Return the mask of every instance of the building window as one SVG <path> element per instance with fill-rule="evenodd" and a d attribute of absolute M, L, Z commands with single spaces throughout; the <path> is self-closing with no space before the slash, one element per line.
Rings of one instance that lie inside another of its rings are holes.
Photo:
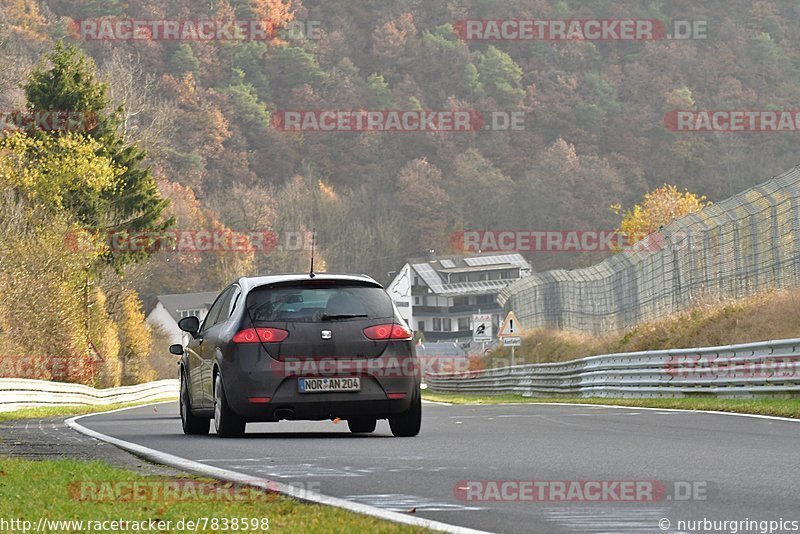
<path fill-rule="evenodd" d="M 424 331 L 425 329 L 425 322 L 423 321 L 418 321 L 418 331 Z"/>
<path fill-rule="evenodd" d="M 447 332 L 451 332 L 452 330 L 452 322 L 451 318 L 444 318 L 443 321 L 443 331 Z"/>
<path fill-rule="evenodd" d="M 414 298 L 414 304 L 416 305 L 420 305 L 421 303 L 421 298 L 417 296 L 415 297 Z"/>
<path fill-rule="evenodd" d="M 442 331 L 442 319 L 437 317 L 433 318 L 433 331 Z"/>
<path fill-rule="evenodd" d="M 414 286 L 419 286 L 420 284 L 420 282 L 419 277 L 415 276 L 414 279 Z"/>
<path fill-rule="evenodd" d="M 465 296 L 461 296 L 459 297 L 454 297 L 453 300 L 453 305 L 456 306 L 468 305 L 469 303 L 469 298 Z"/>
<path fill-rule="evenodd" d="M 199 317 L 201 313 L 201 310 L 179 310 L 178 312 L 181 318 L 183 318 L 193 316 Z"/>
<path fill-rule="evenodd" d="M 479 304 L 494 304 L 496 298 L 494 294 L 490 294 L 486 295 L 478 295 L 476 299 L 476 303 Z"/>
<path fill-rule="evenodd" d="M 461 331 L 466 331 L 471 329 L 470 324 L 470 318 L 468 317 L 460 317 L 462 318 L 458 318 L 458 330 Z"/>

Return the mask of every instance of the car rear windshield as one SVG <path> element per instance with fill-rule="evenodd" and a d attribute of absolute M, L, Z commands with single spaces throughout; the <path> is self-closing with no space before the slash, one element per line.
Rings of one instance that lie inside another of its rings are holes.
<path fill-rule="evenodd" d="M 335 284 L 303 284 L 305 285 L 258 288 L 250 292 L 247 299 L 247 306 L 252 322 L 316 322 L 367 319 L 390 318 L 394 316 L 394 309 L 390 299 L 384 290 L 379 287 Z"/>

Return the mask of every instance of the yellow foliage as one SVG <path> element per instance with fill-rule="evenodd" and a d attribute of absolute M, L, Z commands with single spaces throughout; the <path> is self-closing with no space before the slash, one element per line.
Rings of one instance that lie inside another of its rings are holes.
<path fill-rule="evenodd" d="M 74 229 L 62 216 L 17 201 L 5 191 L 0 191 L 0 292 L 3 296 L 0 306 L 0 345 L 4 356 L 20 361 L 30 361 L 34 367 L 26 369 L 17 368 L 17 376 L 92 384 L 94 376 L 93 362 L 85 327 L 86 317 L 83 302 L 84 288 L 90 267 L 96 260 L 95 253 L 70 250 L 64 246 L 65 235 Z"/>
<path fill-rule="evenodd" d="M 122 380 L 125 385 L 147 382 L 155 379 L 155 373 L 149 362 L 149 356 L 152 342 L 150 329 L 145 320 L 141 302 L 137 294 L 132 291 L 127 291 L 123 296 L 117 320 L 120 332 L 122 367 Z"/>
<path fill-rule="evenodd" d="M 694 109 L 696 103 L 695 102 L 691 89 L 685 86 L 681 87 L 665 93 L 665 110 L 679 110 Z"/>
<path fill-rule="evenodd" d="M 711 204 L 705 196 L 699 196 L 686 190 L 680 192 L 675 185 L 665 185 L 651 192 L 645 194 L 643 201 L 624 213 L 618 231 L 627 237 L 631 243 L 641 239 L 665 226 L 676 219 L 699 211 Z M 616 213 L 621 213 L 621 206 L 617 204 L 610 207 Z"/>
<path fill-rule="evenodd" d="M 334 201 L 339 199 L 338 195 L 333 187 L 333 186 L 327 184 L 321 180 L 319 180 L 318 183 L 319 190 L 323 198 L 327 200 Z"/>
<path fill-rule="evenodd" d="M 271 37 L 271 41 L 275 44 L 281 44 L 283 41 L 277 35 L 278 31 L 286 28 L 294 18 L 294 14 L 290 0 L 250 0 L 250 8 L 255 17 L 264 21 L 267 28 L 268 33 Z"/>
<path fill-rule="evenodd" d="M 101 147 L 97 141 L 74 133 L 70 133 L 56 137 L 35 138 L 19 132 L 0 141 L 0 181 L 23 193 L 27 198 L 60 208 L 66 195 L 72 192 L 80 191 L 84 194 L 94 194 L 113 189 L 118 183 L 118 179 L 126 169 L 116 166 L 110 158 L 96 155 Z"/>
<path fill-rule="evenodd" d="M 0 0 L 0 11 L 4 16 L 3 24 L 13 33 L 25 41 L 42 41 L 46 39 L 46 21 L 41 13 L 37 2 L 30 0 Z"/>
<path fill-rule="evenodd" d="M 294 19 L 291 2 L 282 0 L 250 0 L 250 8 L 254 15 L 260 19 L 268 21 L 276 29 L 283 28 Z"/>
<path fill-rule="evenodd" d="M 122 384 L 122 367 L 119 353 L 121 348 L 117 324 L 110 317 L 107 308 L 107 297 L 100 287 L 95 287 L 91 293 L 88 305 L 88 320 L 89 338 L 97 357 L 101 359 L 98 365 L 98 379 L 100 387 L 115 387 Z"/>

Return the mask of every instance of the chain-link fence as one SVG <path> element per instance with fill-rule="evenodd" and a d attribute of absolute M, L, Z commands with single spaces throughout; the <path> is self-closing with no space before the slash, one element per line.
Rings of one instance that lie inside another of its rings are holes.
<path fill-rule="evenodd" d="M 674 221 L 630 250 L 619 253 L 595 266 L 576 270 L 556 270 L 534 274 L 504 289 L 498 298 L 501 304 L 514 311 L 525 328 L 551 327 L 597 333 L 621 329 L 690 307 L 703 297 L 734 298 L 746 296 L 763 289 L 797 286 L 800 281 L 800 166 L 788 172 L 701 211 Z"/>

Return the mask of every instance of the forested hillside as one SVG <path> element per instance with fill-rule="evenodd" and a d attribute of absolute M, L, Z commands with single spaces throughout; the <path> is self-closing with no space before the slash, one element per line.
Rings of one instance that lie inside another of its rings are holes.
<path fill-rule="evenodd" d="M 274 231 L 281 248 L 252 253 L 159 252 L 110 270 L 120 287 L 137 292 L 146 305 L 158 294 L 218 289 L 238 274 L 306 269 L 308 256 L 306 248 L 285 246 L 287 237 L 316 228 L 319 260 L 328 270 L 366 272 L 382 280 L 406 258 L 430 249 L 449 250 L 453 233 L 466 229 L 607 230 L 620 224 L 610 205 L 628 206 L 665 182 L 719 200 L 796 164 L 797 133 L 718 134 L 674 132 L 665 127 L 664 115 L 673 110 L 738 109 L 794 109 L 800 99 L 800 6 L 795 1 L 597 0 L 440 0 L 242 0 L 157 2 L 153 0 L 0 0 L 0 110 L 19 110 L 32 104 L 24 89 L 34 68 L 49 69 L 49 55 L 58 41 L 75 45 L 95 62 L 94 76 L 107 84 L 107 113 L 122 105 L 118 131 L 128 143 L 139 143 L 159 194 L 170 202 L 158 215 L 160 223 L 182 230 Z M 468 41 L 453 28 L 464 19 L 571 19 L 610 18 L 706 21 L 705 39 L 591 42 Z M 483 130 L 468 132 L 287 132 L 275 127 L 273 116 L 282 110 L 464 110 L 524 112 L 524 128 L 511 131 Z M 152 19 L 270 19 L 277 34 L 269 40 L 85 40 L 75 33 L 76 21 L 96 17 Z M 536 270 L 584 265 L 600 260 L 598 255 L 537 254 L 531 259 Z M 285 31 L 286 27 L 315 29 L 311 32 Z"/>
<path fill-rule="evenodd" d="M 790 109 L 798 100 L 798 4 L 788 1 L 571 1 L 329 1 L 294 0 L 282 11 L 279 0 L 128 2 L 117 0 L 3 0 L 1 107 L 11 109 L 22 104 L 19 81 L 55 39 L 69 35 L 69 18 L 112 17 L 196 19 L 234 17 L 317 22 L 319 38 L 303 39 L 295 35 L 266 42 L 118 41 L 75 41 L 97 61 L 99 74 L 109 81 L 114 102 L 127 105 L 126 131 L 145 146 L 162 190 L 182 210 L 196 203 L 208 225 L 217 219 L 232 229 L 299 230 L 317 225 L 321 252 L 331 270 L 366 270 L 382 276 L 404 257 L 429 248 L 445 249 L 450 231 L 468 228 L 582 229 L 613 227 L 616 221 L 606 208 L 617 201 L 626 204 L 665 182 L 721 199 L 794 164 L 796 135 L 720 135 L 672 133 L 664 129 L 663 116 L 670 109 Z M 416 108 L 525 111 L 524 131 L 433 134 L 376 132 L 286 133 L 270 127 L 270 113 L 281 109 L 412 109 Z M 466 18 L 647 18 L 708 21 L 706 40 L 639 42 L 582 42 L 554 43 L 462 41 L 453 31 L 454 22 Z M 296 267 L 291 259 L 256 258 L 256 270 Z M 184 275 L 175 287 L 160 290 L 200 289 L 206 283 Z M 237 209 L 254 201 L 261 207 L 258 213 Z M 543 258 L 541 268 L 560 263 L 557 258 Z M 178 220 L 178 226 L 195 226 L 197 221 Z"/>

